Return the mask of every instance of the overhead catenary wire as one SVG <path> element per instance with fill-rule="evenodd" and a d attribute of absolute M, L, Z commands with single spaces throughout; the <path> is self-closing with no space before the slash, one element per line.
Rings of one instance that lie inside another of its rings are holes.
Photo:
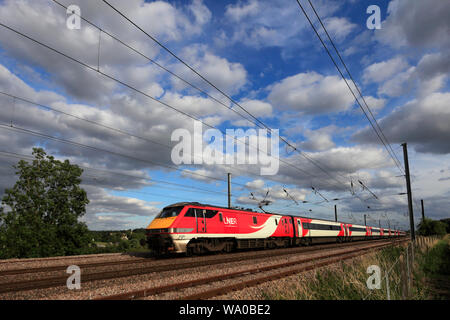
<path fill-rule="evenodd" d="M 381 134 L 385 140 L 388 146 L 395 158 L 394 160 L 398 166 L 400 166 L 399 170 L 405 172 L 402 166 L 401 163 L 384 133 L 366 101 L 366 100 L 362 94 L 360 89 L 349 70 L 334 42 L 330 36 L 326 28 L 311 1 L 312 0 L 308 0 L 309 3 L 328 38 L 339 58 L 351 80 L 358 92 L 366 107 L 375 123 Z"/>
<path fill-rule="evenodd" d="M 18 100 L 32 105 L 58 113 L 62 114 L 66 116 L 74 118 L 78 120 L 87 122 L 88 124 L 97 126 L 125 135 L 148 142 L 170 149 L 172 148 L 172 146 L 165 144 L 159 142 L 154 140 L 131 133 L 127 131 L 110 126 L 97 121 L 95 121 L 79 116 L 69 113 L 70 112 L 60 110 L 50 106 L 41 104 L 37 102 L 21 97 L 0 91 L 0 94 L 10 97 L 14 99 L 14 101 Z M 233 169 L 248 174 L 249 172 L 248 170 L 240 169 L 237 167 L 233 167 Z M 195 155 L 191 155 L 195 157 Z"/>
<path fill-rule="evenodd" d="M 180 171 L 184 172 L 183 170 L 178 168 L 156 163 L 152 161 L 138 158 L 128 155 L 88 145 L 57 137 L 50 135 L 44 134 L 31 130 L 15 126 L 11 126 L 4 124 L 0 124 L 0 128 L 12 131 L 16 131 L 21 132 L 25 134 L 36 136 L 49 140 L 51 140 L 66 144 L 73 145 L 79 147 L 107 153 L 117 156 L 125 157 L 135 161 L 145 162 L 146 163 L 150 163 L 157 166 L 168 167 Z M 198 175 L 212 179 L 225 182 L 226 181 L 219 178 L 201 175 L 194 172 L 187 172 L 194 175 Z M 242 184 L 236 183 L 232 183 L 242 187 L 247 188 L 247 186 Z"/>
<path fill-rule="evenodd" d="M 12 131 L 20 132 L 31 135 L 43 138 L 47 140 L 51 140 L 83 148 L 89 149 L 106 153 L 116 156 L 127 158 L 134 161 L 141 162 L 153 165 L 162 167 L 168 169 L 176 170 L 181 172 L 202 178 L 206 178 L 223 182 L 226 182 L 226 180 L 211 176 L 205 175 L 190 171 L 187 171 L 174 166 L 159 163 L 154 161 L 138 158 L 130 155 L 117 152 L 110 150 L 103 149 L 98 147 L 92 146 L 62 138 L 34 131 L 29 129 L 23 128 L 16 126 L 11 126 L 3 124 L 0 124 L 0 128 Z M 233 184 L 243 187 L 247 187 L 243 184 L 233 182 Z"/>
<path fill-rule="evenodd" d="M 157 44 L 178 61 L 181 63 L 194 73 L 204 81 L 219 92 L 225 97 L 233 104 L 237 106 L 242 110 L 249 115 L 256 121 L 262 125 L 271 133 L 271 128 L 252 114 L 231 97 L 222 90 L 215 85 L 191 66 L 158 40 L 147 32 L 131 19 L 128 17 L 118 9 L 105 0 L 101 0 L 136 28 Z M 336 181 L 340 184 L 344 184 L 327 171 L 318 161 L 313 159 L 299 149 L 280 135 L 279 139 L 309 161 L 332 179 Z"/>
<path fill-rule="evenodd" d="M 115 155 L 128 157 L 130 156 L 126 155 L 94 147 L 74 142 L 56 137 L 39 133 L 34 131 L 25 129 L 18 127 L 13 127 L 2 124 L 0 124 L 0 128 L 3 128 L 9 130 L 18 130 L 24 133 L 42 137 L 46 139 L 53 140 L 63 143 L 74 144 L 78 146 L 96 150 L 97 151 L 101 151 L 110 153 Z M 89 167 L 85 167 L 86 169 L 93 170 L 110 172 L 116 174 L 124 175 L 129 176 L 129 174 L 119 173 L 115 171 L 100 169 Z M 324 207 L 331 208 L 331 207 L 325 205 L 320 202 L 316 203 L 309 201 L 302 201 L 303 204 L 316 205 Z M 179 184 L 173 183 L 152 179 L 149 180 L 152 181 L 167 183 L 175 185 L 181 185 Z M 133 157 L 131 158 L 134 160 L 148 162 L 147 160 L 140 159 Z M 130 176 L 134 178 L 144 179 L 142 177 L 138 176 Z M 8 153 L 16 156 L 25 156 L 12 153 L 10 153 Z M 245 185 L 234 183 L 234 184 L 246 187 Z M 7 153 L 7 152 L 0 150 L 0 152 Z M 332 199 L 335 200 L 344 200 L 342 199 Z M 195 189 L 199 188 L 193 187 Z M 220 194 L 225 194 L 224 192 Z"/>
<path fill-rule="evenodd" d="M 91 21 L 80 15 L 73 13 L 84 21 L 105 34 L 145 59 L 158 67 L 197 91 L 206 96 L 227 109 L 231 111 L 250 122 L 256 125 L 260 128 L 263 128 L 258 124 L 253 122 L 237 111 L 231 108 L 224 103 L 200 88 L 191 82 L 183 78 L 174 72 L 167 68 L 162 65 L 155 60 L 151 58 L 147 55 L 136 49 L 122 40 L 116 36 L 107 31 Z M 63 8 L 67 10 L 68 7 L 56 0 L 51 0 Z"/>
<path fill-rule="evenodd" d="M 355 100 L 363 112 L 370 124 L 373 129 L 384 146 L 390 156 L 393 160 L 396 165 L 400 170 L 403 174 L 403 170 L 395 158 L 391 153 L 389 149 L 378 131 L 360 102 L 344 75 L 340 68 L 328 49 L 313 23 L 302 5 L 299 0 L 296 0 L 300 8 L 310 24 L 319 40 L 341 76 L 344 81 L 349 89 Z"/>
<path fill-rule="evenodd" d="M 174 57 L 181 62 L 210 85 L 217 90 L 229 100 L 233 104 L 238 106 L 248 114 L 252 116 L 257 122 L 250 120 L 235 110 L 230 108 L 222 102 L 183 78 L 163 66 L 154 60 L 150 58 L 113 35 L 109 33 L 92 22 L 79 15 L 79 17 L 91 25 L 100 30 L 128 48 L 146 59 L 185 83 L 220 104 L 233 111 L 248 121 L 261 128 L 261 123 L 270 133 L 272 129 L 255 117 L 237 102 L 228 95 L 218 88 L 183 60 L 177 56 L 170 50 L 153 37 L 146 32 L 131 20 L 110 4 L 105 2 L 128 21 L 140 30 L 173 56 Z M 337 180 L 331 175 L 320 165 L 318 161 L 313 159 L 303 152 L 299 150 L 294 146 L 282 137 L 278 137 L 289 146 L 322 171 L 340 184 L 343 182 Z M 62 7 L 67 9 L 68 8 L 56 0 L 52 0 Z M 346 179 L 343 175 L 340 176 Z"/>
<path fill-rule="evenodd" d="M 98 71 L 99 71 L 99 70 L 98 69 Z"/>
<path fill-rule="evenodd" d="M 167 52 L 173 57 L 193 72 L 203 80 L 215 89 L 232 102 L 239 107 L 256 121 L 262 125 L 270 131 L 271 129 L 267 126 L 261 121 L 250 113 L 238 103 L 234 101 L 231 97 L 224 92 L 203 76 L 182 59 L 180 58 L 168 48 L 159 41 L 154 37 L 148 33 L 138 25 L 119 10 L 107 1 L 103 0 L 103 2 L 113 9 L 116 12 L 126 20 L 138 29 Z"/>
<path fill-rule="evenodd" d="M 206 194 L 211 194 L 224 195 L 228 194 L 224 191 L 222 192 L 220 191 L 208 190 L 194 186 L 188 186 L 178 183 L 157 179 L 144 177 L 102 168 L 95 168 L 90 166 L 86 166 L 73 162 L 71 163 L 74 164 L 83 169 L 90 171 L 95 171 L 103 173 L 108 173 L 141 180 L 149 180 L 150 183 L 160 183 L 169 185 L 178 186 L 188 190 L 181 190 L 183 191 L 194 192 Z M 0 150 L 0 158 L 5 157 L 18 159 L 31 161 L 35 159 L 30 155 L 26 155 L 8 151 Z M 84 176 L 91 178 L 99 182 L 110 180 L 111 177 L 83 173 L 83 177 Z M 130 193 L 143 194 L 154 196 L 166 196 L 166 194 L 157 194 L 153 192 L 142 191 L 132 190 L 127 190 L 126 193 Z M 233 194 L 231 197 L 238 198 L 244 195 L 243 193 L 239 194 Z M 312 205 L 320 205 L 321 202 L 317 203 L 306 201 L 303 202 Z M 167 195 L 168 197 L 180 199 L 185 199 L 185 198 Z M 106 188 L 114 191 L 118 191 L 120 192 L 124 190 L 117 190 L 113 188 Z M 152 184 L 147 187 L 153 187 L 157 185 Z M 165 187 L 157 186 L 163 188 L 169 188 L 171 187 Z M 175 188 L 171 188 L 173 189 L 178 190 Z"/>
<path fill-rule="evenodd" d="M 127 83 L 101 71 L 91 66 L 56 49 L 45 44 L 40 41 L 33 38 L 19 31 L 0 22 L 0 26 L 1 26 L 19 35 L 52 51 L 68 59 L 81 65 L 90 70 L 98 73 L 105 77 L 122 85 L 128 88 L 133 91 L 143 95 L 151 100 L 161 104 L 166 107 L 187 117 L 197 121 L 213 129 L 219 130 L 219 131 L 228 136 L 228 135 L 221 130 L 214 126 L 208 124 L 198 118 L 176 108 L 171 105 L 152 96 L 138 89 Z M 290 163 L 284 160 L 277 157 L 273 157 L 284 163 L 309 176 L 317 178 L 317 176 Z M 231 137 L 235 140 L 242 143 L 237 137 Z M 243 143 L 250 146 L 245 140 Z M 339 184 L 343 183 L 335 179 Z M 332 177 L 327 171 L 326 173 Z M 255 148 L 259 151 L 261 149 Z"/>
<path fill-rule="evenodd" d="M 0 94 L 10 97 L 14 99 L 14 109 L 15 107 L 15 101 L 18 100 L 33 105 L 70 117 L 74 118 L 78 120 L 83 121 L 89 124 L 101 127 L 123 135 L 129 136 L 133 138 L 139 139 L 168 149 L 172 149 L 172 146 L 133 133 L 107 125 L 103 123 L 72 114 L 66 111 L 61 110 L 50 106 L 41 104 L 37 102 L 15 95 L 7 93 L 0 91 Z M 191 153 L 190 155 L 195 158 L 201 157 Z M 244 171 L 236 167 L 233 167 L 233 170 Z M 13 122 L 11 121 L 11 127 Z M 245 171 L 247 173 L 249 172 Z"/>
<path fill-rule="evenodd" d="M 324 169 L 318 164 L 318 162 L 310 158 L 305 154 L 298 150 L 294 147 L 294 149 L 301 153 L 301 154 L 320 169 L 339 183 L 341 184 L 343 183 L 333 177 Z M 110 78 L 112 77 L 103 73 L 98 70 L 96 71 L 98 72 Z M 119 83 L 122 83 L 120 84 L 130 87 L 126 84 L 125 84 L 119 80 Z M 35 41 L 34 39 L 30 39 L 31 38 L 27 37 L 31 40 Z M 47 46 L 46 47 L 50 49 L 52 49 Z M 117 82 L 117 78 L 112 80 L 116 80 Z M 292 165 L 290 164 L 286 162 L 287 164 Z M 10 29 L 11 31 L 11 29 L 12 28 L 7 28 Z M 14 31 L 16 30 L 12 30 L 13 32 Z M 156 101 L 160 102 L 159 100 Z M 302 172 L 306 173 L 305 171 Z M 67 57 L 66 54 L 65 56 Z M 5 27 L 7 27 L 6 25 Z M 21 35 L 23 35 L 22 33 Z M 101 32 L 101 29 L 100 30 Z"/>
<path fill-rule="evenodd" d="M 127 173 L 119 172 L 115 170 L 111 170 L 103 168 L 98 168 L 89 166 L 85 166 L 77 163 L 73 163 L 84 170 L 100 172 L 101 173 L 107 173 L 111 174 L 139 180 L 148 180 L 148 182 L 153 184 L 145 185 L 150 187 L 160 183 L 178 187 L 183 188 L 187 190 L 194 190 L 194 192 L 209 193 L 221 195 L 226 194 L 225 192 L 204 189 L 196 186 L 189 185 L 189 186 L 178 183 L 173 182 L 149 177 L 140 176 Z M 33 156 L 21 154 L 0 150 L 0 156 L 25 160 L 34 160 Z M 102 178 L 106 178 L 108 177 L 102 176 L 96 176 Z"/>

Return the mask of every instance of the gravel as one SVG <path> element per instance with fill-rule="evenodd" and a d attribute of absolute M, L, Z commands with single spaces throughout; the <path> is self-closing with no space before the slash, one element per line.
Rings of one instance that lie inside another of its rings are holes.
<path fill-rule="evenodd" d="M 43 289 L 38 289 L 12 293 L 0 294 L 0 299 L 48 299 L 52 300 L 81 299 L 91 299 L 97 297 L 123 293 L 136 290 L 193 280 L 218 275 L 265 266 L 283 263 L 292 261 L 307 257 L 315 258 L 327 256 L 332 253 L 336 253 L 348 250 L 348 248 L 342 247 L 310 252 L 306 252 L 274 257 L 274 259 L 264 258 L 253 259 L 244 261 L 224 263 L 216 265 L 169 271 L 105 280 L 101 280 L 83 283 L 83 269 L 81 276 L 81 290 L 70 290 L 65 286 Z M 245 275 L 246 276 L 197 287 L 185 289 L 145 298 L 146 299 L 175 299 L 190 294 L 197 293 L 206 288 L 210 289 L 222 286 L 224 283 L 229 284 L 267 275 L 298 267 L 298 265 L 282 269 L 278 269 L 268 272 Z M 207 256 L 187 258 L 152 260 L 153 265 L 165 264 L 169 261 L 173 261 L 174 264 L 191 261 L 196 261 L 221 258 L 226 257 L 233 257 L 237 255 L 254 255 L 256 251 L 250 251 L 223 255 Z M 247 299 L 256 299 L 259 297 L 249 295 L 248 292 L 256 294 L 251 287 L 242 291 Z M 239 291 L 221 298 L 232 298 L 237 295 L 239 296 Z M 110 270 L 109 268 L 96 268 L 95 271 Z M 119 271 L 125 269 L 117 266 Z M 278 249 L 283 250 L 289 252 L 289 249 Z M 361 243 L 362 247 L 368 243 Z M 262 255 L 268 251 L 261 251 Z M 360 247 L 358 245 L 351 248 Z"/>

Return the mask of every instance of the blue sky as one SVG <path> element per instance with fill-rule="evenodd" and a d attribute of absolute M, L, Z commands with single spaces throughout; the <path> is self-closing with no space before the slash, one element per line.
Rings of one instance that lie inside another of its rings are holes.
<path fill-rule="evenodd" d="M 171 135 L 178 127 L 193 131 L 193 121 L 149 99 L 1 27 L 0 32 L 0 91 L 167 145 L 163 147 L 29 104 L 1 94 L 2 123 L 73 141 L 116 153 L 90 150 L 28 135 L 13 129 L 0 128 L 1 151 L 10 152 L 0 156 L 0 173 L 5 177 L 0 184 L 0 194 L 16 180 L 11 165 L 17 160 L 12 154 L 30 155 L 32 146 L 44 146 L 47 152 L 86 167 L 83 182 L 91 202 L 83 219 L 91 229 L 126 229 L 146 226 L 163 206 L 180 201 L 197 201 L 226 206 L 226 172 L 233 171 L 233 203 L 238 206 L 258 208 L 250 193 L 262 200 L 267 192 L 272 204 L 264 210 L 332 219 L 334 215 L 333 205 L 337 204 L 343 220 L 361 224 L 364 213 L 373 221 L 390 219 L 403 228 L 408 228 L 406 197 L 398 196 L 406 188 L 401 173 L 381 144 L 295 1 L 134 1 L 111 3 L 259 119 L 303 152 L 324 170 L 280 142 L 280 168 L 275 176 L 262 176 L 258 166 L 249 164 L 226 166 L 222 164 L 173 167 Z M 404 162 L 400 142 L 408 142 L 412 170 L 415 205 L 423 198 L 433 218 L 448 217 L 450 174 L 449 160 L 450 116 L 447 108 L 450 97 L 448 78 L 450 67 L 450 43 L 448 39 L 450 5 L 440 0 L 416 1 L 394 0 L 390 1 L 320 0 L 313 3 L 363 94 L 399 159 Z M 1 1 L 0 19 L 3 23 L 114 77 L 157 99 L 224 131 L 228 129 L 258 129 L 203 94 L 184 85 L 153 64 L 127 49 L 103 33 L 100 44 L 100 64 L 97 66 L 99 31 L 82 20 L 80 30 L 70 30 L 65 23 L 69 17 L 65 9 L 52 1 Z M 59 1 L 64 5 L 78 4 L 82 16 L 127 43 L 184 79 L 190 81 L 227 106 L 231 102 L 202 81 L 101 1 Z M 366 26 L 368 5 L 376 5 L 380 7 L 381 29 L 369 30 Z M 355 187 L 356 197 L 349 192 L 351 182 L 358 186 L 358 179 L 380 197 L 378 201 L 360 187 Z M 301 1 L 316 26 L 320 27 L 307 1 Z M 329 200 L 337 198 L 344 200 L 327 202 L 312 190 L 312 186 Z M 200 175 L 192 177 L 184 170 L 191 170 Z M 201 174 L 222 180 L 202 179 Z M 284 188 L 299 204 L 289 199 Z"/>

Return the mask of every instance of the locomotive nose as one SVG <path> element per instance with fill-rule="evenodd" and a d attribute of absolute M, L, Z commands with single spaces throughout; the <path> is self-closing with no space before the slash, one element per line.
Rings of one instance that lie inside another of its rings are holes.
<path fill-rule="evenodd" d="M 147 240 L 149 248 L 157 255 L 161 255 L 165 254 L 174 250 L 174 247 L 172 239 L 169 234 L 169 229 L 172 225 L 176 217 L 168 217 L 166 218 L 156 218 L 148 225 L 146 229 L 147 233 Z"/>
<path fill-rule="evenodd" d="M 156 218 L 148 225 L 146 229 L 148 230 L 157 229 L 165 229 L 171 227 L 172 224 L 176 218 L 177 217 L 169 217 L 167 218 Z"/>

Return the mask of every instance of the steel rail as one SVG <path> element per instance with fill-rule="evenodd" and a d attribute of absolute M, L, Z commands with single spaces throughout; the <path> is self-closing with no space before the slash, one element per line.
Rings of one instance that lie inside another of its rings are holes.
<path fill-rule="evenodd" d="M 362 242 L 353 242 L 351 243 L 343 243 L 337 244 L 319 245 L 308 247 L 291 248 L 286 250 L 274 249 L 250 255 L 229 256 L 228 254 L 210 259 L 199 261 L 193 261 L 177 263 L 170 263 L 161 265 L 140 267 L 122 270 L 107 271 L 88 273 L 83 273 L 83 283 L 99 280 L 105 280 L 146 274 L 160 272 L 186 269 L 191 268 L 235 262 L 261 258 L 281 256 L 329 249 L 339 247 L 346 247 L 360 244 Z M 40 279 L 28 280 L 0 283 L 0 293 L 16 292 L 37 289 L 42 289 L 66 285 L 67 275 Z M 374 240 L 378 242 L 384 240 Z"/>
<path fill-rule="evenodd" d="M 326 255 L 319 257 L 312 257 L 299 259 L 290 262 L 249 269 L 247 269 L 240 271 L 203 278 L 182 282 L 174 283 L 157 287 L 152 287 L 125 293 L 94 298 L 96 300 L 125 300 L 142 298 L 163 293 L 181 289 L 188 288 L 211 283 L 230 279 L 251 274 L 270 271 L 308 262 L 314 262 L 318 259 L 328 259 L 332 257 L 337 257 L 338 261 L 342 259 L 342 255 L 351 254 L 371 249 L 388 246 L 392 245 L 392 241 L 388 241 L 388 243 L 376 244 L 370 243 L 370 245 L 357 249 L 353 249 L 342 252 Z M 190 296 L 186 296 L 179 299 L 201 299 L 203 293 Z M 322 250 L 333 249 L 333 248 L 322 249 Z"/>
<path fill-rule="evenodd" d="M 325 257 L 306 259 L 303 261 L 295 261 L 280 265 L 265 269 L 265 268 L 256 269 L 247 271 L 246 274 L 253 272 L 259 272 L 270 271 L 274 269 L 279 269 L 297 264 L 304 264 L 309 262 L 313 262 L 313 264 L 308 265 L 266 276 L 225 286 L 194 294 L 183 296 L 176 300 L 199 300 L 206 299 L 226 294 L 230 292 L 240 290 L 266 282 L 282 278 L 321 267 L 360 256 L 376 249 L 380 249 L 392 245 L 390 244 L 383 244 L 355 250 L 352 250 L 348 253 L 338 253 L 329 255 Z M 368 251 L 362 253 L 360 251 Z M 317 260 L 322 260 L 319 262 L 315 261 Z"/>
<path fill-rule="evenodd" d="M 109 261 L 86 263 L 78 263 L 74 262 L 66 263 L 65 265 L 61 265 L 42 267 L 25 268 L 0 270 L 0 276 L 15 275 L 19 275 L 37 273 L 46 272 L 65 271 L 69 265 L 76 265 L 81 268 L 91 268 L 107 266 L 113 266 L 118 265 L 129 264 L 155 261 L 153 260 L 146 260 L 146 258 L 133 258 L 135 259 L 123 260 Z"/>

